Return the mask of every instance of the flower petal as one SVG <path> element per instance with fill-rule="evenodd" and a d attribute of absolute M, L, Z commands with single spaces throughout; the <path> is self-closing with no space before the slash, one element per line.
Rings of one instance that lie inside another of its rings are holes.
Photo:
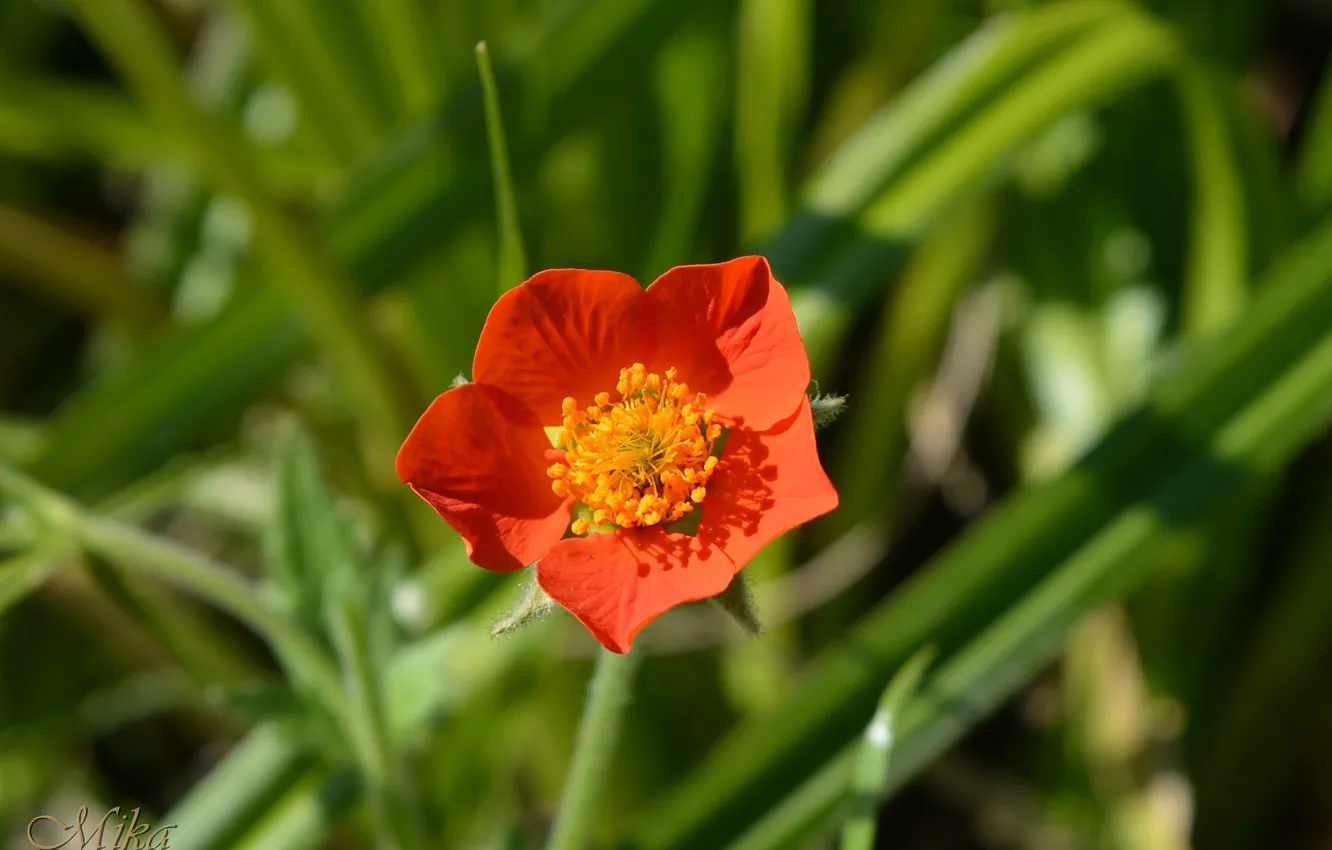
<path fill-rule="evenodd" d="M 819 460 L 810 403 L 803 397 L 796 412 L 763 433 L 741 428 L 730 432 L 719 464 L 709 481 L 697 538 L 704 546 L 719 549 L 738 571 L 768 543 L 780 535 L 836 508 L 839 499 Z"/>
<path fill-rule="evenodd" d="M 537 565 L 538 583 L 551 597 L 577 617 L 607 649 L 619 653 L 627 652 L 635 635 L 652 620 L 673 606 L 710 597 L 724 591 L 736 572 L 734 565 L 719 553 L 705 549 L 696 538 L 667 533 L 656 527 L 574 537 L 561 541 Z"/>
<path fill-rule="evenodd" d="M 553 494 L 545 469 L 549 443 L 535 415 L 509 395 L 493 387 L 471 382 L 438 396 L 421 417 L 399 451 L 396 465 L 398 476 L 433 507 L 464 538 L 470 560 L 491 571 L 513 571 L 534 562 L 561 538 L 569 522 L 570 503 Z"/>
<path fill-rule="evenodd" d="M 837 507 L 838 496 L 819 463 L 809 402 L 805 399 L 793 414 L 764 433 L 741 428 L 730 433 L 720 463 L 709 481 L 698 536 L 667 533 L 658 527 L 620 531 L 562 540 L 537 565 L 538 582 L 549 595 L 576 616 L 604 646 L 616 652 L 626 652 L 639 630 L 673 606 L 710 597 L 723 591 L 735 575 L 764 545 L 783 533 Z"/>
<path fill-rule="evenodd" d="M 646 328 L 646 337 L 656 342 L 650 367 L 659 372 L 673 365 L 692 390 L 708 394 L 711 406 L 728 418 L 741 420 L 749 428 L 764 429 L 791 415 L 811 380 L 809 362 L 785 288 L 774 279 L 766 259 L 754 255 L 719 264 L 683 266 L 668 270 L 647 289 L 640 316 Z"/>
<path fill-rule="evenodd" d="M 561 422 L 561 401 L 571 395 L 582 405 L 590 404 L 596 393 L 614 389 L 620 370 L 640 358 L 643 341 L 636 329 L 636 317 L 643 290 L 633 278 L 617 272 L 574 270 L 548 270 L 539 273 L 501 297 L 492 308 L 479 339 L 473 366 L 473 381 L 501 388 L 532 409 L 544 426 Z"/>

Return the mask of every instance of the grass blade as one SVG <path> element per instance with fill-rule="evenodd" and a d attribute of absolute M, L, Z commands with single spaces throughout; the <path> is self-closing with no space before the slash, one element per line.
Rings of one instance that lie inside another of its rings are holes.
<path fill-rule="evenodd" d="M 163 823 L 176 823 L 178 834 L 189 836 L 189 845 L 198 850 L 218 850 L 230 846 L 275 798 L 280 798 L 301 773 L 307 761 L 300 751 L 277 727 L 261 725 L 252 730 L 197 784 L 164 816 Z"/>
<path fill-rule="evenodd" d="M 1248 233 L 1245 201 L 1240 175 L 1217 83 L 1188 58 L 1178 62 L 1175 76 L 1192 155 L 1194 191 L 1190 255 L 1184 285 L 1182 319 L 1185 332 L 1196 337 L 1223 328 L 1240 314 L 1248 298 Z"/>
<path fill-rule="evenodd" d="M 742 0 L 737 25 L 735 120 L 735 160 L 739 180 L 741 240 L 748 243 L 770 235 L 783 221 L 787 212 L 789 163 L 795 136 L 805 105 L 812 48 L 807 40 L 813 29 L 808 25 L 814 11 L 808 0 Z"/>
<path fill-rule="evenodd" d="M 97 316 L 121 320 L 137 326 L 151 325 L 164 317 L 166 311 L 147 292 L 126 278 L 118 257 L 105 247 L 22 210 L 0 203 L 0 269 L 31 279 L 40 286 L 39 291 Z"/>
<path fill-rule="evenodd" d="M 1310 209 L 1316 212 L 1323 212 L 1332 200 L 1332 72 L 1325 72 L 1311 108 L 1311 116 L 1298 159 L 1296 172 L 1298 189 L 1301 198 Z"/>
<path fill-rule="evenodd" d="M 324 143 L 328 152 L 346 162 L 368 155 L 379 144 L 386 126 L 387 112 L 370 87 L 367 75 L 356 70 L 360 65 L 344 52 L 347 33 L 339 33 L 336 18 L 344 12 L 343 4 L 326 4 L 308 0 L 243 0 L 236 5 L 246 21 L 261 59 L 291 90 L 312 121 L 307 133 L 313 142 Z"/>
<path fill-rule="evenodd" d="M 877 813 L 884 790 L 901 716 L 918 689 L 922 678 L 934 655 L 932 648 L 925 648 L 915 654 L 889 682 L 859 746 L 851 776 L 851 789 L 854 805 L 852 816 L 842 828 L 840 850 L 874 850 L 877 827 Z"/>
<path fill-rule="evenodd" d="M 499 257 L 497 265 L 498 291 L 501 295 L 522 282 L 527 276 L 525 252 L 517 212 L 516 195 L 510 167 L 497 86 L 487 46 L 483 41 L 476 46 L 477 65 L 484 95 L 487 135 L 489 144 L 499 240 Z"/>
<path fill-rule="evenodd" d="M 651 281 L 671 267 L 691 259 L 691 250 L 715 165 L 727 103 L 721 89 L 710 83 L 726 74 L 725 48 L 715 26 L 695 26 L 686 28 L 664 48 L 657 61 L 655 87 L 661 115 L 665 194 L 656 233 L 640 280 Z"/>
<path fill-rule="evenodd" d="M 116 165 L 147 166 L 178 155 L 179 148 L 174 139 L 163 134 L 132 102 L 117 91 L 26 76 L 21 80 L 0 78 L 0 149 L 10 154 L 44 160 L 81 156 L 90 157 Z"/>
<path fill-rule="evenodd" d="M 390 90 L 396 92 L 407 118 L 419 118 L 436 107 L 443 89 L 443 70 L 437 45 L 432 44 L 425 8 L 420 0 L 403 0 L 399 2 L 383 2 L 379 0 L 360 0 L 358 7 L 380 64 L 385 70 Z"/>

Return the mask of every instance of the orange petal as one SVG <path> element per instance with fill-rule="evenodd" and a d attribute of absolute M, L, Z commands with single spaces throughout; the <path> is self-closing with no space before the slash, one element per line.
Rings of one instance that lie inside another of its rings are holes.
<path fill-rule="evenodd" d="M 607 649 L 619 653 L 627 652 L 635 635 L 652 620 L 675 605 L 711 597 L 725 589 L 735 574 L 735 565 L 718 552 L 704 551 L 695 538 L 666 533 L 657 528 L 625 530 L 560 541 L 537 565 L 538 583 L 551 597 L 578 618 Z"/>
<path fill-rule="evenodd" d="M 680 379 L 694 391 L 708 394 L 708 405 L 732 420 L 741 419 L 748 428 L 765 429 L 790 416 L 805 393 L 810 380 L 809 362 L 785 289 L 773 277 L 767 262 L 763 257 L 742 257 L 726 263 L 677 267 L 663 274 L 646 291 L 640 314 L 645 338 L 656 344 L 649 366 L 656 371 L 677 365 Z"/>
<path fill-rule="evenodd" d="M 818 459 L 810 407 L 806 399 L 793 414 L 764 433 L 740 428 L 729 435 L 722 458 L 708 484 L 698 536 L 670 534 L 658 528 L 626 530 L 563 540 L 537 564 L 538 581 L 550 596 L 576 616 L 606 648 L 625 653 L 640 630 L 670 607 L 718 595 L 761 548 L 776 537 L 835 508 L 839 500 Z"/>
<path fill-rule="evenodd" d="M 573 396 L 580 405 L 590 404 L 596 394 L 614 387 L 621 369 L 641 358 L 642 340 L 634 326 L 643 290 L 633 278 L 613 271 L 549 270 L 539 273 L 501 297 L 491 310 L 478 343 L 473 366 L 473 381 L 501 388 L 532 409 L 544 425 L 560 424 L 562 399 Z"/>
<path fill-rule="evenodd" d="M 570 503 L 553 494 L 545 454 L 551 447 L 535 415 L 512 397 L 495 388 L 471 382 L 437 397 L 414 427 L 398 453 L 396 467 L 399 478 L 421 496 L 464 538 L 470 560 L 491 571 L 513 571 L 536 561 L 561 538 L 569 520 Z"/>
<path fill-rule="evenodd" d="M 809 401 L 803 398 L 796 412 L 763 433 L 741 428 L 729 433 L 720 462 L 708 483 L 697 539 L 704 545 L 718 549 L 740 569 L 765 545 L 784 533 L 837 508 L 838 495 L 820 464 Z"/>

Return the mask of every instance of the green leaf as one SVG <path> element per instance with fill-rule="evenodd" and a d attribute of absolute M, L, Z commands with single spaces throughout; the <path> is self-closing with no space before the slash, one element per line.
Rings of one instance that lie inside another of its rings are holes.
<path fill-rule="evenodd" d="M 293 422 L 279 439 L 274 455 L 276 475 L 276 508 L 264 538 L 266 563 L 276 581 L 282 607 L 328 647 L 332 646 L 327 617 L 331 605 L 364 594 L 365 584 L 347 516 L 340 510 L 320 471 L 313 444 L 303 429 Z"/>

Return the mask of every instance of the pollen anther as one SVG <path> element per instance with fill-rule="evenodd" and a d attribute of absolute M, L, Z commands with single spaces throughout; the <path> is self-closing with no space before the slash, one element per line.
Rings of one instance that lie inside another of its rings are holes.
<path fill-rule="evenodd" d="M 680 519 L 704 500 L 707 482 L 719 462 L 711 453 L 722 432 L 703 394 L 691 394 L 686 384 L 675 382 L 676 370 L 670 367 L 663 375 L 648 372 L 641 362 L 621 370 L 616 388 L 620 400 L 612 402 L 610 392 L 597 393 L 593 406 L 581 408 L 573 398 L 566 398 L 562 404 L 563 421 L 558 443 L 565 451 L 565 461 L 547 469 L 556 495 L 578 498 L 589 508 L 597 525 L 613 522 L 620 527 L 643 527 Z M 581 518 L 572 524 L 574 534 L 586 534 L 591 523 Z"/>

